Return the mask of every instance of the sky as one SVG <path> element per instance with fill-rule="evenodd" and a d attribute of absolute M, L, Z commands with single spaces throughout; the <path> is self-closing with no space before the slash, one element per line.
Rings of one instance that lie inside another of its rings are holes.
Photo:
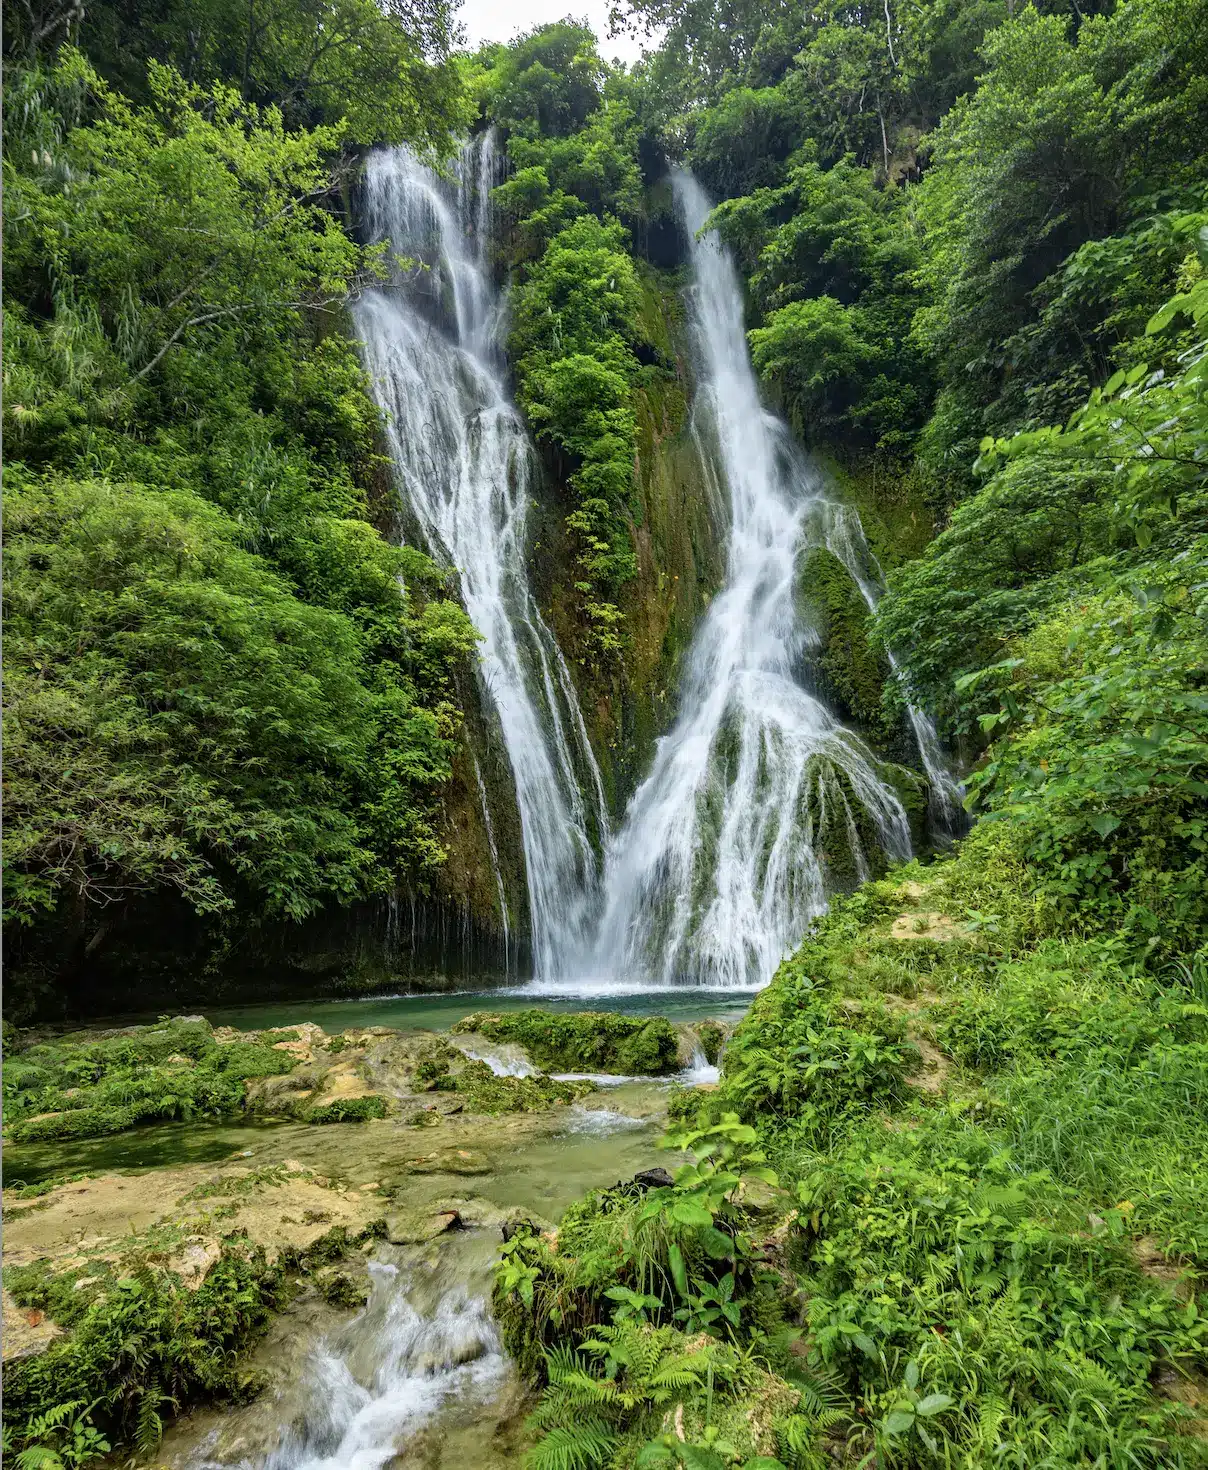
<path fill-rule="evenodd" d="M 643 44 L 650 46 L 654 43 L 640 36 L 623 35 L 613 39 L 608 38 L 608 13 L 611 0 L 464 0 L 457 15 L 466 29 L 468 44 L 472 47 L 487 41 L 509 41 L 519 32 L 530 30 L 535 26 L 563 19 L 568 15 L 587 22 L 596 32 L 601 55 L 607 59 L 632 63 L 640 58 Z"/>

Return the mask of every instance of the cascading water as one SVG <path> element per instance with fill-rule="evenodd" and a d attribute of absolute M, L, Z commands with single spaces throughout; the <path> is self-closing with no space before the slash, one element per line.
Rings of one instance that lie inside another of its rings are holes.
<path fill-rule="evenodd" d="M 964 824 L 963 789 L 953 776 L 933 721 L 924 711 L 907 700 L 906 714 L 928 783 L 929 817 L 932 830 L 939 839 L 946 840 L 959 834 Z M 821 538 L 827 549 L 843 563 L 858 588 L 870 612 L 875 610 L 884 591 L 884 581 L 880 566 L 867 543 L 858 515 L 851 507 L 831 501 L 820 504 L 818 511 Z M 895 677 L 901 678 L 900 662 L 892 649 L 886 649 L 887 658 Z"/>
<path fill-rule="evenodd" d="M 869 873 L 865 842 L 875 842 L 889 858 L 906 858 L 912 850 L 906 812 L 866 746 L 806 690 L 799 676 L 803 657 L 819 640 L 794 599 L 798 557 L 824 525 L 825 486 L 778 419 L 763 410 L 746 350 L 741 290 L 729 258 L 713 235 L 697 239 L 711 205 L 693 178 L 681 172 L 674 183 L 688 232 L 695 283 L 693 321 L 701 383 L 692 414 L 703 460 L 720 463 L 730 496 L 727 580 L 698 627 L 681 679 L 679 719 L 658 745 L 651 773 L 636 792 L 607 855 L 604 898 L 595 941 L 579 964 L 588 984 L 762 985 L 828 900 L 828 848 L 843 844 L 855 878 Z"/>
<path fill-rule="evenodd" d="M 526 868 L 535 974 L 552 975 L 565 944 L 582 944 L 589 906 L 598 884 L 598 852 L 608 833 L 603 789 L 566 663 L 535 603 L 526 576 L 525 514 L 536 471 L 535 454 L 503 381 L 499 333 L 503 316 L 485 264 L 496 153 L 489 133 L 463 149 L 455 183 L 448 186 L 403 147 L 379 151 L 368 162 L 366 190 L 367 222 L 372 239 L 389 241 L 393 252 L 423 261 L 428 270 L 400 272 L 388 286 L 367 292 L 356 305 L 356 318 L 375 392 L 385 413 L 397 484 L 432 552 L 457 570 L 464 606 L 482 637 L 480 670 L 513 769 Z"/>
<path fill-rule="evenodd" d="M 370 1266 L 372 1293 L 364 1312 L 340 1331 L 318 1343 L 309 1360 L 300 1417 L 283 1427 L 278 1447 L 261 1462 L 261 1470 L 379 1470 L 397 1457 L 400 1446 L 454 1402 L 461 1407 L 499 1395 L 509 1370 L 484 1295 L 474 1295 L 461 1284 L 446 1284 L 434 1295 L 418 1268 L 404 1275 L 393 1263 Z M 221 1463 L 202 1457 L 195 1470 L 218 1470 Z"/>

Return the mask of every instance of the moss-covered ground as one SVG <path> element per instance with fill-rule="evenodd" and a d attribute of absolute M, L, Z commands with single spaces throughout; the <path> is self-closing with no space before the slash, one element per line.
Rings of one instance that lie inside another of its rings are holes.
<path fill-rule="evenodd" d="M 678 1040 L 676 1030 L 664 1017 L 640 1018 L 605 1012 L 552 1012 L 536 1008 L 512 1013 L 474 1013 L 455 1023 L 453 1033 L 478 1033 L 492 1040 L 521 1044 L 536 1065 L 551 1071 L 589 1071 L 630 1075 L 666 1075 L 678 1069 Z"/>

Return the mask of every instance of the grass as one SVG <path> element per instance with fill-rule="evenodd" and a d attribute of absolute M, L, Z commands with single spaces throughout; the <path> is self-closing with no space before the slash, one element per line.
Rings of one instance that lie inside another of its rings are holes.
<path fill-rule="evenodd" d="M 594 1414 L 608 1445 L 582 1465 L 675 1464 L 676 1444 L 640 1451 L 671 1428 L 658 1398 L 633 1396 L 630 1412 L 591 1408 L 592 1345 L 624 1323 L 671 1336 L 664 1353 L 684 1352 L 695 1324 L 768 1374 L 762 1386 L 721 1380 L 682 1387 L 689 1443 L 705 1444 L 744 1393 L 769 1432 L 737 1443 L 728 1464 L 771 1453 L 792 1470 L 825 1465 L 1071 1467 L 1208 1466 L 1208 1302 L 1208 970 L 1201 961 L 1154 971 L 1127 962 L 1115 936 L 1077 929 L 1038 902 L 1003 830 L 986 825 L 946 861 L 902 869 L 837 903 L 762 994 L 725 1048 L 720 1088 L 677 1098 L 676 1117 L 707 1128 L 728 1116 L 747 1125 L 779 1181 L 780 1223 L 742 1213 L 745 1184 L 736 1184 L 708 1225 L 683 1201 L 700 1196 L 699 1170 L 717 1157 L 708 1132 L 692 1144 L 697 1159 L 648 1217 L 641 1201 L 591 1196 L 563 1218 L 556 1249 L 526 1241 L 500 1267 L 500 1315 L 531 1380 L 549 1384 L 535 1420 L 534 1465 L 556 1462 L 556 1433 L 572 1413 Z M 706 1243 L 728 1254 L 733 1317 L 706 1318 L 726 1276 L 708 1264 Z M 577 1369 L 557 1356 L 575 1349 Z"/>

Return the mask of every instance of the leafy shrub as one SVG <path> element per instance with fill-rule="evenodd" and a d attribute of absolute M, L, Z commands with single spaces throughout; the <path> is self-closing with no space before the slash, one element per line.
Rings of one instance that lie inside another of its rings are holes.
<path fill-rule="evenodd" d="M 837 1127 L 849 1125 L 854 1116 L 894 1105 L 906 1094 L 905 1077 L 919 1065 L 917 1051 L 905 1038 L 904 1024 L 875 1002 L 849 1002 L 825 984 L 814 984 L 798 963 L 781 976 L 775 1008 L 757 1009 L 731 1039 L 717 1105 L 733 1107 L 751 1123 L 769 1115 L 805 1134 L 824 1139 Z"/>

